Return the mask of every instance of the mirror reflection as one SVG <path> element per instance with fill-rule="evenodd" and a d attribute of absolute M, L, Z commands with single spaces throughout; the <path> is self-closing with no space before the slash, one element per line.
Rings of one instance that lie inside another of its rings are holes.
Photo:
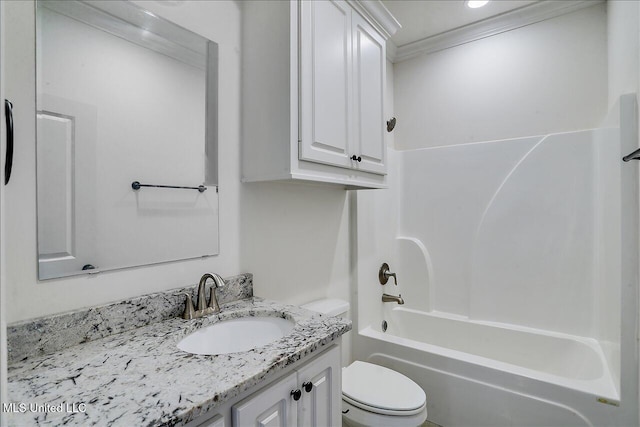
<path fill-rule="evenodd" d="M 45 279 L 218 254 L 217 133 L 217 44 L 125 1 L 37 1 L 37 178 L 39 278 Z"/>

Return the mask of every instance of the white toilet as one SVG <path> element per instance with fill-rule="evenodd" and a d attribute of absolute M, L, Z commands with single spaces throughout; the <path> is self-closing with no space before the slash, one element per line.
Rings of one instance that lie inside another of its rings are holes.
<path fill-rule="evenodd" d="M 342 399 L 343 425 L 357 427 L 416 427 L 422 425 L 427 418 L 426 399 L 425 393 L 414 381 L 400 373 L 381 366 L 361 361 L 356 361 L 342 369 Z M 345 301 L 337 299 L 324 299 L 311 302 L 301 307 L 331 316 L 343 315 L 349 310 L 349 304 Z"/>

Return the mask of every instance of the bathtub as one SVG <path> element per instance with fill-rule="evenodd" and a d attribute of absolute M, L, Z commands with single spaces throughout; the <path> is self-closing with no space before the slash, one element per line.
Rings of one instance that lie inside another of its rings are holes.
<path fill-rule="evenodd" d="M 429 420 L 448 427 L 459 426 L 585 426 L 621 425 L 614 420 L 620 419 L 619 392 L 600 345 L 596 340 L 496 323 L 473 321 L 460 317 L 387 305 L 384 309 L 380 323 L 362 328 L 354 339 L 354 356 L 359 359 L 389 367 L 405 374 L 418 383 L 426 392 Z M 388 328 L 383 333 L 382 320 Z"/>

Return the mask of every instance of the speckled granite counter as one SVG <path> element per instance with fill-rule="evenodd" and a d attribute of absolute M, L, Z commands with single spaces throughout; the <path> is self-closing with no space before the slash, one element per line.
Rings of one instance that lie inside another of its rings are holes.
<path fill-rule="evenodd" d="M 321 316 L 301 308 L 252 297 L 242 300 L 223 304 L 221 314 L 197 320 L 168 319 L 127 331 L 110 335 L 48 354 L 29 357 L 9 365 L 9 396 L 14 403 L 40 405 L 41 412 L 21 412 L 17 405 L 14 412 L 8 414 L 9 425 L 18 426 L 41 425 L 91 425 L 136 426 L 181 425 L 228 400 L 274 376 L 278 371 L 313 353 L 317 354 L 344 333 L 351 329 L 350 320 Z M 245 352 L 214 356 L 202 356 L 185 353 L 175 347 L 178 341 L 193 330 L 225 319 L 246 316 L 275 316 L 293 319 L 297 323 L 292 332 L 283 338 L 266 346 Z M 58 408 L 62 408 L 62 412 L 53 412 Z"/>

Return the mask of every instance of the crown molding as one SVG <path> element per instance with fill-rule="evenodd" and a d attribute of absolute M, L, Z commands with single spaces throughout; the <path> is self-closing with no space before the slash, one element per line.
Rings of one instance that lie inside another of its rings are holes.
<path fill-rule="evenodd" d="M 387 39 L 389 40 L 386 40 L 386 59 L 392 62 L 393 62 L 397 55 L 397 46 L 391 39 Z"/>
<path fill-rule="evenodd" d="M 397 47 L 394 57 L 389 55 L 392 62 L 400 62 L 414 57 L 421 54 L 426 54 L 435 52 L 485 38 L 569 13 L 588 7 L 603 3 L 606 0 L 579 0 L 555 1 L 545 0 L 475 23 L 461 27 L 401 46 Z"/>
<path fill-rule="evenodd" d="M 402 27 L 396 19 L 389 11 L 380 0 L 349 0 L 349 3 L 369 20 L 384 36 L 387 39 L 397 32 Z"/>

